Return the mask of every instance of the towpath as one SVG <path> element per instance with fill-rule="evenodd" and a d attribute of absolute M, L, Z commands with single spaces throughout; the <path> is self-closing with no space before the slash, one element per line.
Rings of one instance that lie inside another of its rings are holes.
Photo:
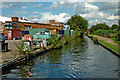
<path fill-rule="evenodd" d="M 115 46 L 117 46 L 119 45 L 115 43 L 111 38 L 107 38 L 96 35 L 90 35 L 98 39 L 99 40 L 101 40 L 107 43 L 111 44 Z"/>
<path fill-rule="evenodd" d="M 8 60 L 6 61 L 11 60 L 18 57 L 18 53 L 16 47 L 14 43 L 20 43 L 22 41 L 20 40 L 6 40 L 5 43 L 8 43 L 8 47 L 9 51 L 5 52 L 0 52 L 3 54 L 0 55 L 1 57 L 1 61 L 0 62 L 4 62 L 2 61 Z M 1 64 L 2 63 L 0 63 L 0 64 Z"/>

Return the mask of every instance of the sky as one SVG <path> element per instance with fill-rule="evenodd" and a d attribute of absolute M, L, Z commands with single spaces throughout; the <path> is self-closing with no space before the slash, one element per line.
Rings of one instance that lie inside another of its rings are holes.
<path fill-rule="evenodd" d="M 46 23 L 53 19 L 57 22 L 62 22 L 66 23 L 69 18 L 75 14 L 77 14 L 81 16 L 87 20 L 88 20 L 89 26 L 89 28 L 93 25 L 100 23 L 105 23 L 111 27 L 111 25 L 116 24 L 118 24 L 118 0 L 111 1 L 107 2 L 109 1 L 103 2 L 106 0 L 102 1 L 102 0 L 98 2 L 94 0 L 88 1 L 90 0 L 81 0 L 83 1 L 74 0 L 74 2 L 71 0 L 58 0 L 50 2 L 50 1 L 45 0 L 44 2 L 42 1 L 30 1 L 20 2 L 14 0 L 14 2 L 7 1 L 9 0 L 4 0 L 3 2 L 2 0 L 2 5 L 0 5 L 0 9 L 2 10 L 2 16 L 7 17 L 11 17 L 15 16 L 19 17 L 23 17 L 29 20 L 30 21 L 35 22 Z"/>

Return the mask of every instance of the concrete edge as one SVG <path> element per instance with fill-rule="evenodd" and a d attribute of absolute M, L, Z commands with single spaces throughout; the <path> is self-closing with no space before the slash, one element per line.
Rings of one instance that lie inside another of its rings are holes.
<path fill-rule="evenodd" d="M 99 42 L 99 40 L 92 36 L 86 35 L 94 41 L 93 38 L 95 38 L 96 39 L 98 44 L 102 46 L 104 48 L 111 52 L 115 55 L 119 57 L 120 59 L 120 54 L 116 52 L 104 45 Z"/>

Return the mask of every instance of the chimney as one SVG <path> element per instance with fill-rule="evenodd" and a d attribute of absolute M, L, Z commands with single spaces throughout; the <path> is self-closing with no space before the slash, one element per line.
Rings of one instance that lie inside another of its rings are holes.
<path fill-rule="evenodd" d="M 20 18 L 16 17 L 12 17 L 12 21 L 14 22 L 18 22 L 18 19 Z"/>
<path fill-rule="evenodd" d="M 49 23 L 54 23 L 56 21 L 54 20 L 49 20 Z"/>
<path fill-rule="evenodd" d="M 21 17 L 21 20 L 23 20 L 23 17 Z"/>

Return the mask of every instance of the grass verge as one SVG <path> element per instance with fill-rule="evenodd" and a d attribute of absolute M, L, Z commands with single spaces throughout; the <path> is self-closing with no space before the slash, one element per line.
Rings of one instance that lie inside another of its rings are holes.
<path fill-rule="evenodd" d="M 105 46 L 115 52 L 119 54 L 120 54 L 120 48 L 111 44 L 103 42 L 104 41 L 99 40 L 99 43 Z"/>

